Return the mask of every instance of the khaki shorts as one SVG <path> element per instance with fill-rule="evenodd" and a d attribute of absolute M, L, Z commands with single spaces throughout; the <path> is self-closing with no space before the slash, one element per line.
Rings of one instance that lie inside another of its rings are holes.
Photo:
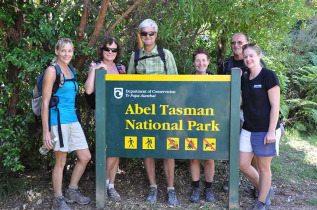
<path fill-rule="evenodd" d="M 54 151 L 71 152 L 77 150 L 87 149 L 88 145 L 83 131 L 81 126 L 79 122 L 75 122 L 73 123 L 65 124 L 61 124 L 62 134 L 64 147 L 61 148 L 60 145 L 58 131 L 58 125 L 51 126 L 51 132 L 52 130 L 54 136 L 58 139 L 54 147 Z"/>

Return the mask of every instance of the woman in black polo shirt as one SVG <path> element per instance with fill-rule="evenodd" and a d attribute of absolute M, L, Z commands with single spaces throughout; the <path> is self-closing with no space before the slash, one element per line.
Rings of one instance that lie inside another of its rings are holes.
<path fill-rule="evenodd" d="M 281 134 L 278 120 L 280 101 L 280 92 L 279 81 L 275 73 L 268 69 L 264 68 L 260 65 L 261 53 L 260 47 L 254 43 L 250 43 L 243 47 L 244 64 L 250 69 L 242 74 L 241 80 L 242 98 L 244 118 L 244 122 L 240 136 L 240 169 L 254 186 L 259 190 L 259 196 L 253 209 L 269 209 L 271 205 L 270 199 L 274 193 L 271 184 L 271 170 L 270 166 L 273 156 L 278 155 L 278 144 Z M 259 172 L 251 165 L 251 161 L 254 155 L 257 159 Z"/>

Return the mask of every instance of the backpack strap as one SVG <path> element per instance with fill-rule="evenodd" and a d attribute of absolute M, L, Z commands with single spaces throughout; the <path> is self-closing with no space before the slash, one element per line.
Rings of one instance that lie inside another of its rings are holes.
<path fill-rule="evenodd" d="M 164 48 L 158 47 L 157 48 L 158 52 L 160 57 L 164 64 L 164 69 L 166 73 L 167 71 L 166 64 L 165 55 L 163 49 Z"/>
<path fill-rule="evenodd" d="M 229 75 L 227 74 L 231 74 L 231 70 L 233 66 L 233 57 L 231 56 L 228 60 L 228 64 L 227 69 L 224 69 L 224 74 Z"/>
<path fill-rule="evenodd" d="M 134 51 L 135 55 L 134 58 L 135 72 L 137 73 L 136 67 L 137 67 L 140 55 L 140 49 L 138 49 Z"/>
<path fill-rule="evenodd" d="M 56 71 L 56 79 L 53 85 L 52 95 L 53 93 L 54 95 L 57 91 L 59 87 L 60 81 L 61 83 L 60 78 L 60 74 L 62 74 L 62 72 L 60 66 L 56 63 L 51 63 L 51 65 L 55 67 Z"/>
<path fill-rule="evenodd" d="M 120 63 L 115 63 L 117 69 L 119 74 L 125 74 L 125 73 L 122 68 L 122 64 Z"/>

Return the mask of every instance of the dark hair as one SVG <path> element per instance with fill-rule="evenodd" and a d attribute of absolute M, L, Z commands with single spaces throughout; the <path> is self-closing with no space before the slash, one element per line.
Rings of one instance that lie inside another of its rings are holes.
<path fill-rule="evenodd" d="M 197 55 L 200 54 L 205 54 L 207 57 L 207 59 L 210 59 L 210 57 L 209 53 L 206 49 L 202 47 L 199 47 L 194 50 L 192 56 L 193 54 L 193 62 L 194 62 Z"/>
<path fill-rule="evenodd" d="M 103 56 L 103 48 L 108 46 L 106 45 L 108 44 L 110 45 L 114 43 L 117 45 L 117 50 L 118 48 L 116 58 L 114 60 L 115 63 L 118 63 L 120 60 L 121 56 L 121 52 L 122 48 L 119 42 L 116 38 L 112 37 L 106 37 L 103 42 L 103 44 L 99 46 L 98 51 L 98 57 L 99 61 L 102 61 L 104 57 Z"/>

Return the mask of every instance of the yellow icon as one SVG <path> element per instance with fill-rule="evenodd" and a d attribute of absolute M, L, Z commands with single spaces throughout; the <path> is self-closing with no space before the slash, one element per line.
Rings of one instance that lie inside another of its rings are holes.
<path fill-rule="evenodd" d="M 185 150 L 197 151 L 197 138 L 185 138 Z"/>
<path fill-rule="evenodd" d="M 179 138 L 168 137 L 167 140 L 167 150 L 179 150 Z"/>
<path fill-rule="evenodd" d="M 135 136 L 125 136 L 125 149 L 137 149 L 137 137 Z"/>
<path fill-rule="evenodd" d="M 142 143 L 143 147 L 141 148 L 146 149 L 154 150 L 155 148 L 155 137 L 144 137 L 142 138 L 143 144 Z"/>
<path fill-rule="evenodd" d="M 203 151 L 216 151 L 216 139 L 214 138 L 204 138 L 203 141 Z"/>

